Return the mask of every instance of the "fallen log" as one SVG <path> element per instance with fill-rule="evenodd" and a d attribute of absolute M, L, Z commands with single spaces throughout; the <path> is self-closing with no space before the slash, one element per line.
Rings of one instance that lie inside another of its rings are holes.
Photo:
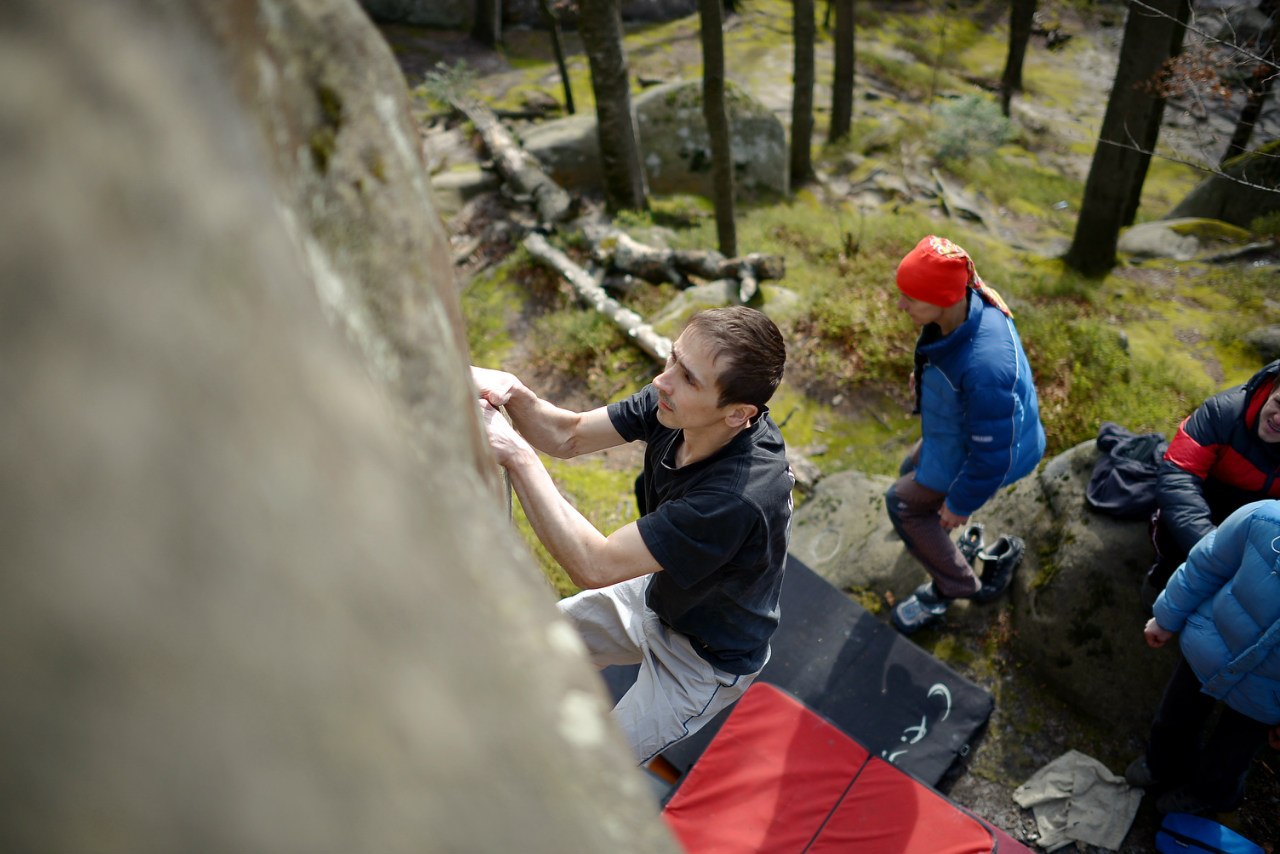
<path fill-rule="evenodd" d="M 781 279 L 785 274 L 785 259 L 780 256 L 757 253 L 735 258 L 726 258 L 716 250 L 674 250 L 646 245 L 617 230 L 609 230 L 593 242 L 593 256 L 596 261 L 614 269 L 655 283 L 669 282 L 683 289 L 691 285 L 689 275 L 708 281 L 732 279 L 739 283 L 739 298 L 744 304 L 756 294 L 759 281 Z"/>
<path fill-rule="evenodd" d="M 588 272 L 550 244 L 542 234 L 535 232 L 525 237 L 522 245 L 532 256 L 556 270 L 569 282 L 580 300 L 606 316 L 644 351 L 659 363 L 665 364 L 671 352 L 671 341 L 653 330 L 638 313 L 623 306 L 605 292 Z"/>
<path fill-rule="evenodd" d="M 473 99 L 460 97 L 452 101 L 452 105 L 466 116 L 480 135 L 498 173 L 517 195 L 530 199 L 540 221 L 543 225 L 553 225 L 567 220 L 572 212 L 572 200 L 569 194 L 548 176 L 534 157 L 526 152 L 493 111 L 485 105 Z"/>

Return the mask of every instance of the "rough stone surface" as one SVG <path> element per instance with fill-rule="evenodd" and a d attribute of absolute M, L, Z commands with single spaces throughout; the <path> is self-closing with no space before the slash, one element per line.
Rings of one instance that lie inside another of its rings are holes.
<path fill-rule="evenodd" d="M 1097 457 L 1096 445 L 1090 440 L 1043 464 L 1037 472 L 999 493 L 972 518 L 984 524 L 987 543 L 1008 532 L 1024 538 L 1028 549 L 1010 590 L 1013 624 L 1012 648 L 1017 658 L 1033 666 L 1052 690 L 1072 706 L 1103 723 L 1143 733 L 1174 660 L 1170 650 L 1148 650 L 1140 633 L 1146 618 L 1137 591 L 1152 554 L 1144 521 L 1123 522 L 1091 512 L 1084 503 L 1084 490 Z M 793 519 L 792 552 L 839 588 L 875 594 L 888 602 L 901 600 L 929 576 L 905 551 L 885 512 L 883 495 L 893 479 L 846 472 L 823 479 Z M 960 601 L 947 612 L 947 624 L 970 627 L 992 623 L 1001 603 L 982 605 Z"/>
<path fill-rule="evenodd" d="M 647 785 L 607 718 L 608 700 L 532 560 L 511 528 L 481 436 L 467 375 L 447 248 L 412 134 L 403 79 L 355 0 L 217 0 L 188 4 L 13 1 L 0 14 L 0 185 L 0 526 L 4 533 L 6 589 L 0 600 L 0 748 L 9 785 L 0 832 L 2 850 L 235 851 L 674 851 Z"/>
<path fill-rule="evenodd" d="M 701 108 L 701 82 L 685 81 L 654 86 L 635 97 L 634 102 L 643 160 L 650 191 L 662 194 L 685 192 L 706 195 L 711 193 L 710 149 Z M 788 186 L 788 155 L 784 128 L 779 120 L 756 100 L 731 84 L 727 86 L 736 192 L 743 195 L 762 190 L 785 194 Z M 523 139 L 526 149 L 538 157 L 553 178 L 567 188 L 599 188 L 601 181 L 595 116 L 579 115 L 545 123 L 526 132 Z"/>
<path fill-rule="evenodd" d="M 1215 174 L 1204 180 L 1170 212 L 1169 218 L 1188 217 L 1201 217 L 1219 219 L 1246 229 L 1257 218 L 1280 211 L 1280 167 L 1276 163 L 1280 150 L 1280 141 L 1275 141 L 1257 150 L 1235 157 L 1223 167 L 1222 174 Z"/>
<path fill-rule="evenodd" d="M 1254 330 L 1246 335 L 1246 342 L 1255 349 L 1265 364 L 1280 358 L 1280 326 L 1268 326 Z"/>
<path fill-rule="evenodd" d="M 1154 221 L 1133 226 L 1122 233 L 1117 244 L 1117 250 L 1122 253 L 1142 258 L 1170 258 L 1183 261 L 1193 259 L 1200 247 L 1200 242 L 1194 235 L 1180 234 L 1164 222 Z"/>
<path fill-rule="evenodd" d="M 500 179 L 491 172 L 475 168 L 467 168 L 434 174 L 431 179 L 432 192 L 442 217 L 453 217 L 462 211 L 466 203 L 488 192 L 498 190 L 501 185 Z"/>
<path fill-rule="evenodd" d="M 1152 651 L 1143 640 L 1142 629 L 1149 615 L 1140 601 L 1141 578 L 1150 565 L 1152 553 L 1146 520 L 1122 521 L 1089 510 L 1084 502 L 1085 490 L 1098 454 L 1095 443 L 1087 440 L 1043 465 L 1038 474 L 1039 494 L 1033 494 L 1031 482 L 1006 497 L 1002 508 L 1013 524 L 1035 508 L 1026 525 L 1029 554 L 1014 582 L 1014 653 L 1037 669 L 1051 688 L 1072 705 L 1103 722 L 1143 734 L 1177 658 L 1174 646 Z"/>

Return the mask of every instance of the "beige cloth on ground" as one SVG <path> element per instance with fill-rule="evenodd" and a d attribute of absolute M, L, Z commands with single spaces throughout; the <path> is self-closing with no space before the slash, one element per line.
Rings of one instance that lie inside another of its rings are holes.
<path fill-rule="evenodd" d="M 1129 786 L 1123 778 L 1113 775 L 1101 762 L 1075 750 L 1071 750 L 1047 764 L 1014 791 L 1013 798 L 1021 807 L 1032 809 L 1041 838 L 1038 844 L 1049 852 L 1076 841 L 1114 851 L 1118 849 L 1134 819 L 1144 790 Z"/>

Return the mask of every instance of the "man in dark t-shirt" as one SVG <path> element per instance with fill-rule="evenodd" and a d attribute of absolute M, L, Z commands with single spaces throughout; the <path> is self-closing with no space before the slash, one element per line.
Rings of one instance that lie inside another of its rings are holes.
<path fill-rule="evenodd" d="M 580 631 L 595 665 L 641 664 L 636 682 L 612 713 L 642 764 L 701 726 L 740 696 L 769 659 L 769 641 L 779 621 L 779 596 L 789 537 L 792 478 L 780 432 L 765 406 L 782 378 L 786 349 L 776 326 L 762 312 L 733 306 L 695 314 L 674 345 L 666 367 L 647 388 L 622 401 L 584 413 L 571 412 L 542 400 L 509 373 L 473 367 L 492 449 L 507 471 L 535 534 L 583 592 L 560 602 L 560 609 Z M 606 537 L 560 495 L 534 449 L 565 459 L 636 440 L 647 442 L 639 493 L 641 517 Z M 512 425 L 496 413 L 504 405 Z"/>

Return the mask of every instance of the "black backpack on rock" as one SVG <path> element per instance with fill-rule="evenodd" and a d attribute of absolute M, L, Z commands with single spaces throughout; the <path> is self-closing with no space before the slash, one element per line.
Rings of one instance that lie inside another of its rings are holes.
<path fill-rule="evenodd" d="M 1156 491 L 1158 470 L 1168 443 L 1161 433 L 1134 434 L 1114 422 L 1102 422 L 1096 443 L 1100 454 L 1086 489 L 1086 503 L 1092 510 L 1123 519 L 1148 518 L 1156 508 Z"/>

